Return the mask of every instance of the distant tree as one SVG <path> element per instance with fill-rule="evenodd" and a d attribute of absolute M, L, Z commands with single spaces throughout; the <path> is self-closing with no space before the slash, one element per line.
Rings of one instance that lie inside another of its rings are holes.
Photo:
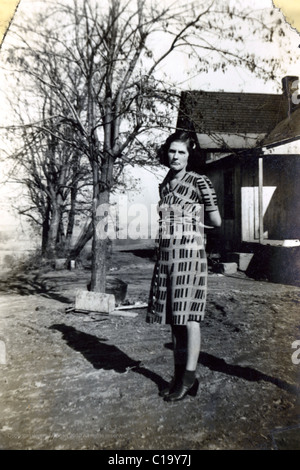
<path fill-rule="evenodd" d="M 19 149 L 9 156 L 13 163 L 9 177 L 11 182 L 22 183 L 26 188 L 27 205 L 24 200 L 15 202 L 15 207 L 19 213 L 27 217 L 33 226 L 40 226 L 42 235 L 41 249 L 43 255 L 51 258 L 60 255 L 67 255 L 70 251 L 76 211 L 78 212 L 78 196 L 83 188 L 91 184 L 90 173 L 88 164 L 78 150 L 72 147 L 67 140 L 71 130 L 62 123 L 54 122 L 47 117 L 47 107 L 52 108 L 51 95 L 47 89 L 48 95 L 44 95 L 45 100 L 41 110 L 43 126 L 26 125 L 24 118 L 24 103 L 14 103 L 14 109 L 23 125 L 8 130 L 17 138 Z M 64 133 L 65 140 L 58 138 L 59 133 Z"/>
<path fill-rule="evenodd" d="M 42 124 L 33 126 L 46 128 L 45 122 L 55 123 L 55 131 L 48 127 L 47 131 L 57 139 L 66 140 L 66 126 L 71 130 L 71 146 L 81 152 L 88 158 L 91 170 L 93 190 L 92 203 L 92 269 L 91 290 L 105 291 L 108 244 L 108 238 L 98 236 L 97 228 L 103 219 L 102 208 L 110 204 L 110 195 L 119 175 L 125 170 L 128 163 L 146 164 L 153 153 L 154 145 L 151 130 L 171 128 L 175 123 L 178 94 L 172 83 L 159 73 L 168 57 L 180 50 L 185 52 L 187 59 L 197 59 L 197 71 L 204 74 L 210 70 L 225 70 L 228 65 L 247 67 L 252 73 L 273 79 L 277 64 L 275 59 L 261 61 L 250 51 L 245 50 L 243 42 L 243 31 L 250 30 L 253 37 L 261 37 L 267 42 L 274 40 L 275 34 L 281 34 L 278 25 L 267 24 L 266 11 L 263 18 L 255 16 L 244 2 L 215 1 L 151 0 L 66 0 L 62 2 L 45 2 L 43 11 L 22 28 L 22 42 L 8 52 L 7 60 L 16 65 L 21 76 L 25 75 L 33 81 L 32 94 L 39 82 L 54 95 L 57 106 Z"/>

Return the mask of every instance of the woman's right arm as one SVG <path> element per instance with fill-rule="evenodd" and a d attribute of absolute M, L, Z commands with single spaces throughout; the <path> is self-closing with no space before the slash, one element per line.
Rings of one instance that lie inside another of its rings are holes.
<path fill-rule="evenodd" d="M 222 223 L 222 221 L 219 210 L 220 209 L 216 209 L 216 210 L 208 212 L 206 212 L 205 217 L 205 223 L 204 227 L 209 229 L 210 228 L 220 227 Z"/>

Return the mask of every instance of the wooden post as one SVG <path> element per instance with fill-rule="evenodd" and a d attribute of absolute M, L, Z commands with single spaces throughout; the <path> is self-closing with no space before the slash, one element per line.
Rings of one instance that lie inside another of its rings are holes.
<path fill-rule="evenodd" d="M 258 163 L 258 197 L 259 225 L 259 243 L 263 243 L 264 238 L 264 234 L 263 213 L 263 158 L 259 156 Z"/>

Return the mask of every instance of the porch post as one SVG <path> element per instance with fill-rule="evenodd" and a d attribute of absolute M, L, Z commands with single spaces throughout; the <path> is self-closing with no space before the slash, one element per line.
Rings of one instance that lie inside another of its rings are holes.
<path fill-rule="evenodd" d="M 259 156 L 258 161 L 258 197 L 259 225 L 259 243 L 263 243 L 264 237 L 263 215 L 263 158 Z"/>

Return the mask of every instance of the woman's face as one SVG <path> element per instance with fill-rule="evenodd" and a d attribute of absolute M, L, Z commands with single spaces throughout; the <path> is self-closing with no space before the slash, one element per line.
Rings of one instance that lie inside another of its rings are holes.
<path fill-rule="evenodd" d="M 183 142 L 179 141 L 175 141 L 170 144 L 170 146 L 168 152 L 168 160 L 170 169 L 174 171 L 174 172 L 178 172 L 182 170 L 185 170 L 187 166 L 189 155 L 189 151 L 188 153 L 187 145 Z"/>

